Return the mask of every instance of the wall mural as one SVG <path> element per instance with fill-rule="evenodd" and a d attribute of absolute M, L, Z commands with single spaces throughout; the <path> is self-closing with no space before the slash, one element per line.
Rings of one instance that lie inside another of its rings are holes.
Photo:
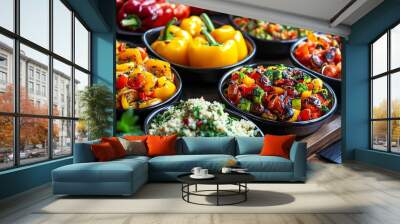
<path fill-rule="evenodd" d="M 116 54 L 117 58 L 116 71 L 116 105 L 118 121 L 117 129 L 120 134 L 137 134 L 195 136 L 261 136 L 265 134 L 295 134 L 298 139 L 308 143 L 309 158 L 315 153 L 330 150 L 335 156 L 340 148 L 341 132 L 340 98 L 341 76 L 341 38 L 333 35 L 314 32 L 310 30 L 236 16 L 228 15 L 165 1 L 153 1 L 143 0 L 131 1 L 117 0 L 117 33 Z"/>

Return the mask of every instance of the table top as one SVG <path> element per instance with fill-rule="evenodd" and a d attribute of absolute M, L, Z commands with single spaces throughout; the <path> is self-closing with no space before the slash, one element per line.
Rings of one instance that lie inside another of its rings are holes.
<path fill-rule="evenodd" d="M 219 173 L 214 173 L 212 174 L 216 177 L 209 179 L 194 179 L 190 177 L 191 173 L 187 173 L 187 174 L 178 175 L 177 180 L 183 183 L 190 184 L 227 184 L 246 183 L 251 182 L 255 180 L 254 176 L 248 173 L 229 173 L 225 174 Z"/>

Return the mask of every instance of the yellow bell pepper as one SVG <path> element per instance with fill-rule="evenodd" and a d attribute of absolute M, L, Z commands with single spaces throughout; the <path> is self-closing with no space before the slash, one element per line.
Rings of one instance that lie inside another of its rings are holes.
<path fill-rule="evenodd" d="M 193 37 L 200 35 L 202 29 L 203 23 L 200 17 L 198 16 L 191 16 L 191 17 L 183 19 L 180 25 L 180 28 L 186 31 Z"/>
<path fill-rule="evenodd" d="M 289 118 L 289 122 L 296 122 L 300 113 L 300 110 L 294 109 L 293 110 L 293 116 L 292 116 L 290 120 Z"/>
<path fill-rule="evenodd" d="M 301 95 L 301 98 L 304 99 L 310 97 L 312 95 L 312 91 L 310 90 L 305 90 L 307 91 L 303 91 Z"/>
<path fill-rule="evenodd" d="M 165 100 L 169 98 L 175 93 L 176 89 L 176 87 L 174 83 L 168 80 L 165 80 L 164 85 L 154 89 L 154 95 L 155 97 L 160 99 L 164 101 Z"/>
<path fill-rule="evenodd" d="M 143 61 L 141 54 L 138 48 L 128 48 L 123 51 L 119 53 L 118 57 L 118 61 L 127 61 L 134 62 L 138 64 L 141 64 Z"/>
<path fill-rule="evenodd" d="M 322 89 L 323 85 L 323 81 L 321 79 L 317 78 L 315 79 L 313 79 L 312 82 L 314 90 L 318 90 Z"/>
<path fill-rule="evenodd" d="M 126 62 L 128 63 L 116 64 L 116 71 L 119 72 L 125 72 L 133 69 L 134 67 L 135 69 L 136 64 L 133 62 Z"/>
<path fill-rule="evenodd" d="M 145 84 L 143 88 L 143 91 L 148 92 L 156 85 L 157 79 L 152 73 L 148 72 L 144 72 L 143 74 L 145 78 L 144 77 L 145 81 Z"/>
<path fill-rule="evenodd" d="M 250 77 L 246 75 L 245 75 L 242 81 L 244 85 L 245 84 L 248 88 L 249 87 L 255 84 L 255 80 Z"/>
<path fill-rule="evenodd" d="M 191 41 L 192 37 L 187 31 L 183 30 L 177 26 L 173 25 L 174 22 L 176 22 L 176 17 L 166 25 L 164 30 L 161 34 L 159 39 L 151 44 L 151 46 L 156 52 L 169 61 L 179 64 L 188 65 L 188 57 L 187 52 L 188 46 Z"/>
<path fill-rule="evenodd" d="M 206 28 L 203 28 L 202 32 L 206 37 L 208 41 L 207 43 L 203 38 L 195 38 L 190 44 L 188 50 L 189 62 L 191 67 L 208 68 L 221 67 L 234 64 L 238 61 L 238 54 L 237 49 L 236 42 L 232 40 L 229 40 L 221 44 L 217 43 L 210 33 L 207 32 Z"/>
<path fill-rule="evenodd" d="M 142 101 L 144 102 L 139 103 L 138 108 L 142 109 L 143 108 L 149 107 L 150 106 L 155 105 L 162 102 L 162 100 L 157 98 L 154 98 L 146 101 Z"/>
<path fill-rule="evenodd" d="M 218 43 L 223 43 L 229 40 L 234 40 L 236 43 L 238 50 L 238 61 L 239 61 L 245 58 L 248 54 L 248 50 L 245 39 L 244 38 L 242 34 L 239 30 L 235 30 L 232 26 L 228 25 L 224 25 L 216 29 L 214 27 L 210 19 L 207 14 L 203 13 L 201 17 L 203 21 L 206 25 L 208 29 L 208 30 Z"/>
<path fill-rule="evenodd" d="M 149 59 L 144 62 L 145 69 L 151 73 L 152 73 L 158 77 L 165 76 L 167 79 L 172 80 L 174 79 L 173 74 L 171 70 L 170 63 L 168 63 L 168 62 L 156 59 Z"/>
<path fill-rule="evenodd" d="M 131 106 L 130 106 L 128 101 L 125 95 L 122 95 L 121 98 L 121 104 L 123 109 L 126 110 L 131 108 Z"/>

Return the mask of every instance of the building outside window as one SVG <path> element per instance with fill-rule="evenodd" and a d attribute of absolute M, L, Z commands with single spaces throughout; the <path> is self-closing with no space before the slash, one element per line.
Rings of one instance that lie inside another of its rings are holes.
<path fill-rule="evenodd" d="M 82 80 L 90 80 L 90 33 L 87 28 L 63 0 L 36 0 L 34 1 L 20 1 L 15 16 L 19 15 L 16 32 L 3 32 L 0 28 L 0 57 L 10 60 L 0 60 L 0 84 L 4 83 L 11 87 L 0 91 L 0 98 L 5 100 L 0 100 L 0 122 L 3 126 L 0 132 L 0 162 L 0 170 L 6 169 L 72 155 L 74 141 L 87 140 L 85 126 L 79 122 L 79 113 L 71 106 L 79 102 L 79 92 L 86 86 L 90 85 L 89 81 L 82 82 Z M 19 61 L 13 61 L 14 53 L 19 55 Z M 15 91 L 20 91 L 19 98 L 14 99 Z M 18 69 L 18 74 L 14 75 L 15 65 Z M 67 88 L 70 86 L 79 86 L 79 88 Z M 16 75 L 19 82 L 13 81 Z M 17 104 L 17 111 L 14 110 L 14 104 Z M 49 78 L 53 79 L 52 85 Z M 52 29 L 48 28 L 52 23 Z M 33 132 L 39 133 L 33 136 Z M 15 51 L 17 45 L 19 50 Z M 48 73 L 53 70 L 53 74 Z M 19 88 L 15 88 L 18 83 Z M 57 99 L 61 96 L 61 101 Z"/>
<path fill-rule="evenodd" d="M 394 153 L 400 153 L 400 93 L 399 89 L 400 83 L 400 23 L 385 32 L 370 44 L 371 62 L 371 70 L 370 83 L 371 89 L 370 93 L 371 97 L 371 149 L 376 150 Z"/>

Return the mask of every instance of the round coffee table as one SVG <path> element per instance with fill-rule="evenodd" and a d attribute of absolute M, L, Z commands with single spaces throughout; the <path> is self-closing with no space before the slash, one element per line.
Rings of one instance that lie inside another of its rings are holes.
<path fill-rule="evenodd" d="M 201 205 L 215 205 L 219 206 L 228 205 L 232 205 L 244 202 L 247 200 L 247 193 L 249 190 L 246 184 L 255 180 L 255 178 L 253 175 L 246 173 L 235 173 L 223 174 L 221 173 L 213 174 L 215 177 L 211 179 L 194 179 L 190 177 L 191 173 L 188 174 L 185 174 L 177 176 L 177 180 L 182 183 L 182 199 L 189 203 Z M 205 204 L 194 202 L 190 200 L 190 196 L 216 197 L 216 204 Z M 229 203 L 221 203 L 221 197 L 231 197 L 234 196 L 240 196 L 239 200 Z M 217 189 L 213 190 L 198 190 L 197 185 L 215 185 Z M 220 185 L 234 185 L 238 186 L 237 190 L 228 190 L 220 189 Z M 190 186 L 195 186 L 195 190 L 190 192 Z M 205 194 L 210 192 L 214 192 L 216 194 Z"/>

